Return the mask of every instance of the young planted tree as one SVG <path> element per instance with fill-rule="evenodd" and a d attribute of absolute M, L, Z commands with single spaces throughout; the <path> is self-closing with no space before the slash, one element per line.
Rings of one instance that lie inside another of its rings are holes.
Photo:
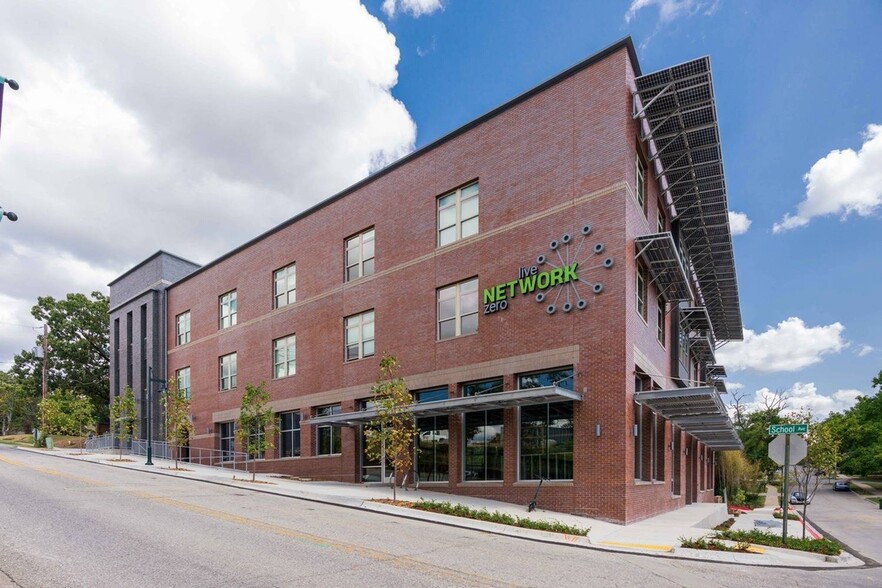
<path fill-rule="evenodd" d="M 162 397 L 163 404 L 165 411 L 167 424 L 166 431 L 166 439 L 173 447 L 175 459 L 175 469 L 177 471 L 181 445 L 189 443 L 189 439 L 195 428 L 190 419 L 190 407 L 191 401 L 186 392 L 179 389 L 176 380 L 172 378 L 167 381 L 167 388 Z"/>
<path fill-rule="evenodd" d="M 135 405 L 134 393 L 130 386 L 126 386 L 122 395 L 115 397 L 111 406 L 110 416 L 112 429 L 120 443 L 120 459 L 122 459 L 122 452 L 124 444 L 133 437 L 137 421 L 137 417 Z"/>
<path fill-rule="evenodd" d="M 399 367 L 397 360 L 385 352 L 380 362 L 378 382 L 372 388 L 374 406 L 377 411 L 377 417 L 370 424 L 370 433 L 366 437 L 366 453 L 373 459 L 390 461 L 393 468 L 393 500 L 397 500 L 396 483 L 399 472 L 406 472 L 413 466 L 414 452 L 414 441 L 417 435 L 415 419 L 411 410 L 412 399 L 404 379 L 396 375 Z"/>
<path fill-rule="evenodd" d="M 831 475 L 836 469 L 841 458 L 840 451 L 840 440 L 835 436 L 831 427 L 823 423 L 810 423 L 807 438 L 807 455 L 803 462 L 792 469 L 798 488 L 806 497 L 802 504 L 803 532 L 802 538 L 805 539 L 805 518 L 808 505 L 816 493 L 822 478 Z"/>
<path fill-rule="evenodd" d="M 274 447 L 271 432 L 274 422 L 274 414 L 271 407 L 266 406 L 269 401 L 269 394 L 262 383 L 257 386 L 246 384 L 242 399 L 236 434 L 241 444 L 245 449 L 249 459 L 254 460 L 252 468 L 252 481 L 256 480 L 256 460 L 264 455 L 266 450 Z"/>

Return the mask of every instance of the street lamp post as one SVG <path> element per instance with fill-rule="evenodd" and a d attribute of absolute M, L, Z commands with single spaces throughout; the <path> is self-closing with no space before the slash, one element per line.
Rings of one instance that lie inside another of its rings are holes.
<path fill-rule="evenodd" d="M 163 386 L 166 384 L 166 380 L 157 378 L 153 378 L 153 369 L 152 366 L 148 368 L 148 382 L 147 433 L 147 439 L 148 443 L 147 448 L 147 460 L 144 465 L 154 465 L 152 461 L 152 441 L 153 403 L 153 384 L 158 383 Z"/>
<path fill-rule="evenodd" d="M 4 210 L 0 205 L 0 222 L 5 217 L 9 219 L 12 223 L 18 220 L 18 216 L 13 212 Z"/>

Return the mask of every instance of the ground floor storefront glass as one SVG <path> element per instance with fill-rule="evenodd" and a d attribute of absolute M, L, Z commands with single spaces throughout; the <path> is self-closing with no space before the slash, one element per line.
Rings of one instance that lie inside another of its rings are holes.
<path fill-rule="evenodd" d="M 417 474 L 420 480 L 428 482 L 445 481 L 449 480 L 449 415 L 420 418 L 416 419 L 417 433 L 416 447 L 418 448 L 415 461 Z M 414 400 L 418 403 L 444 400 L 449 397 L 448 389 L 444 387 L 414 392 Z"/>
<path fill-rule="evenodd" d="M 519 479 L 524 480 L 571 480 L 573 476 L 573 422 L 574 409 L 572 400 L 554 403 L 520 407 L 520 448 Z M 523 375 L 518 377 L 519 389 L 553 386 L 573 390 L 573 368 L 563 368 L 556 370 Z"/>

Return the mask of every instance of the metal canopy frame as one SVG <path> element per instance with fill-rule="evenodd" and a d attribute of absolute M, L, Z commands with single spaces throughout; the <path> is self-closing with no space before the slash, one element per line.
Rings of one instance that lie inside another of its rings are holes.
<path fill-rule="evenodd" d="M 680 321 L 686 332 L 707 333 L 713 333 L 712 324 L 706 308 L 704 307 L 684 307 L 679 309 Z"/>
<path fill-rule="evenodd" d="M 715 387 L 711 386 L 639 392 L 635 393 L 635 400 L 648 407 L 694 437 L 707 446 L 716 450 L 743 449 L 742 444 Z"/>
<path fill-rule="evenodd" d="M 719 340 L 742 340 L 743 332 L 728 212 L 727 196 L 709 57 L 702 58 L 636 78 L 636 91 L 634 95 L 634 118 L 641 120 L 641 138 L 648 146 L 663 192 L 674 210 L 688 255 L 688 265 L 695 275 L 702 304 L 706 307 L 716 336 Z"/>
<path fill-rule="evenodd" d="M 698 361 L 703 364 L 712 363 L 716 361 L 713 343 L 709 335 L 690 334 L 689 339 L 689 350 Z"/>
<path fill-rule="evenodd" d="M 707 375 L 714 378 L 723 378 L 727 377 L 727 373 L 725 368 L 723 365 L 715 364 L 707 366 Z"/>
<path fill-rule="evenodd" d="M 524 405 L 551 403 L 571 400 L 582 401 L 582 394 L 556 386 L 546 386 L 517 390 L 500 392 L 412 404 L 408 408 L 415 418 L 455 414 L 467 412 L 507 408 Z M 355 426 L 367 424 L 379 417 L 376 409 L 365 410 L 311 418 L 302 423 L 313 425 L 338 425 Z"/>
<path fill-rule="evenodd" d="M 636 258 L 642 259 L 647 266 L 654 282 L 655 282 L 668 301 L 690 300 L 692 296 L 689 279 L 682 260 L 677 250 L 670 232 L 666 232 L 637 237 L 635 240 Z"/>

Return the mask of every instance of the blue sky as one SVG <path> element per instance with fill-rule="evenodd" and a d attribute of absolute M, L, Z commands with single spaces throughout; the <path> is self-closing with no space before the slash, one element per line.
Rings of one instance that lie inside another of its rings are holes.
<path fill-rule="evenodd" d="M 370 11 L 386 21 L 401 50 L 400 79 L 392 93 L 404 102 L 417 124 L 417 147 L 427 143 L 626 35 L 632 35 L 644 73 L 706 55 L 711 56 L 731 210 L 746 213 L 752 224 L 747 232 L 734 238 L 744 325 L 759 335 L 772 329 L 762 346 L 792 346 L 793 361 L 776 357 L 765 361 L 767 349 L 754 350 L 745 363 L 765 367 L 730 370 L 729 381 L 743 385 L 749 401 L 757 389 L 791 391 L 793 408 L 802 403 L 818 412 L 848 405 L 854 394 L 841 394 L 835 404 L 816 398 L 845 390 L 871 393 L 870 381 L 882 368 L 882 310 L 878 304 L 882 290 L 882 224 L 877 210 L 867 216 L 834 214 L 812 218 L 807 226 L 774 233 L 772 229 L 806 197 L 805 175 L 817 161 L 834 150 L 859 150 L 868 124 L 882 124 L 882 78 L 879 74 L 881 2 L 668 2 L 682 11 L 665 21 L 658 2 L 645 3 L 626 21 L 628 2 L 472 2 L 449 0 L 436 12 L 416 18 L 399 12 L 390 20 L 377 1 L 366 4 Z M 778 325 L 792 316 L 802 320 L 803 328 L 780 329 Z M 813 330 L 839 323 L 844 327 L 836 338 L 835 329 Z"/>
<path fill-rule="evenodd" d="M 7 369 L 15 352 L 32 346 L 38 327 L 28 313 L 37 296 L 104 290 L 110 280 L 161 248 L 204 264 L 363 177 L 370 171 L 436 139 L 625 36 L 632 36 L 644 73 L 707 55 L 711 57 L 730 202 L 744 232 L 734 239 L 746 340 L 717 353 L 729 369 L 731 387 L 752 403 L 770 391 L 787 391 L 793 408 L 807 406 L 819 414 L 849 406 L 882 367 L 880 242 L 882 191 L 882 78 L 879 74 L 881 3 L 876 1 L 824 2 L 774 2 L 719 0 L 529 1 L 433 0 L 340 0 L 299 3 L 268 0 L 257 4 L 160 0 L 142 3 L 7 0 L 0 42 L 0 74 L 20 81 L 20 92 L 5 91 L 0 160 L 0 205 L 19 214 L 19 222 L 0 224 L 0 369 Z"/>

